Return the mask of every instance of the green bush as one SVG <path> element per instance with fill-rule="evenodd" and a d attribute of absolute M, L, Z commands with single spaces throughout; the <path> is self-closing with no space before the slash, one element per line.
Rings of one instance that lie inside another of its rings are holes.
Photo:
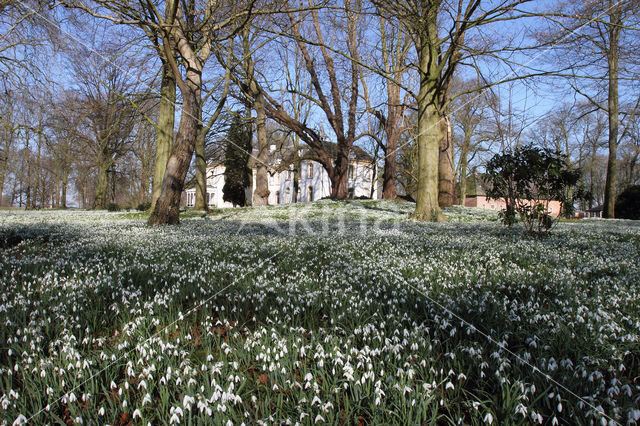
<path fill-rule="evenodd" d="M 116 212 L 121 210 L 119 205 L 116 203 L 115 203 L 112 202 L 107 205 L 107 210 L 111 212 Z"/>
<path fill-rule="evenodd" d="M 524 225 L 526 233 L 530 235 L 541 236 L 550 230 L 554 222 L 548 208 L 549 200 L 557 200 L 561 202 L 563 212 L 570 213 L 573 209 L 573 198 L 571 194 L 580 177 L 580 171 L 571 169 L 567 161 L 567 156 L 560 153 L 527 145 L 502 154 L 496 154 L 487 164 L 487 197 L 495 199 L 505 199 L 506 209 L 500 213 L 500 218 L 505 225 L 511 227 L 519 218 Z"/>
<path fill-rule="evenodd" d="M 640 185 L 634 185 L 628 187 L 618 195 L 615 205 L 615 217 L 627 219 L 640 219 Z"/>
<path fill-rule="evenodd" d="M 148 211 L 150 208 L 151 207 L 151 203 L 149 202 L 145 202 L 138 204 L 138 205 L 136 209 L 139 211 Z"/>

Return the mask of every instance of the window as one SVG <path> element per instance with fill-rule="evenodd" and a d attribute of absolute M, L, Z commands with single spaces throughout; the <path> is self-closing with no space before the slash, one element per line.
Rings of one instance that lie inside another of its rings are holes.
<path fill-rule="evenodd" d="M 310 162 L 308 163 L 307 178 L 313 178 L 313 173 L 314 169 L 313 162 Z"/>
<path fill-rule="evenodd" d="M 349 165 L 348 172 L 348 178 L 349 180 L 353 180 L 355 176 L 355 166 L 353 165 Z"/>
<path fill-rule="evenodd" d="M 314 201 L 313 196 L 313 186 L 309 186 L 307 189 L 307 202 L 311 202 Z"/>
<path fill-rule="evenodd" d="M 351 199 L 355 198 L 354 197 L 354 189 L 355 188 L 352 187 L 348 188 L 348 197 Z"/>
<path fill-rule="evenodd" d="M 287 170 L 286 179 L 288 181 L 290 181 L 292 178 L 292 170 Z"/>
<path fill-rule="evenodd" d="M 283 201 L 283 205 L 284 204 L 291 202 L 290 192 L 290 188 L 288 186 L 285 191 L 285 196 Z"/>
<path fill-rule="evenodd" d="M 276 204 L 280 204 L 280 191 L 276 191 Z"/>

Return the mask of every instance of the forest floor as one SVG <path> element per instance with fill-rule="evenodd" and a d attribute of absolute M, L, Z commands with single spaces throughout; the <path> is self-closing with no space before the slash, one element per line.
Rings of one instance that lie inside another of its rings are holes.
<path fill-rule="evenodd" d="M 147 228 L 144 213 L 2 210 L 0 218 L 0 423 L 160 424 L 310 424 L 523 424 L 640 423 L 640 221 L 592 220 L 558 224 L 545 239 L 526 237 L 520 228 L 504 229 L 494 212 L 459 207 L 445 210 L 449 223 L 419 223 L 408 220 L 412 203 L 358 201 L 344 202 L 322 201 L 310 204 L 186 213 L 179 226 Z"/>

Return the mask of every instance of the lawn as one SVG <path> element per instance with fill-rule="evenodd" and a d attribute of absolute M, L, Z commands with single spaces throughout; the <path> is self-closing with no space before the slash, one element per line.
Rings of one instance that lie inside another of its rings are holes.
<path fill-rule="evenodd" d="M 446 211 L 450 223 L 418 223 L 407 220 L 411 203 L 323 201 L 305 205 L 215 211 L 210 215 L 192 212 L 176 227 L 146 228 L 144 214 L 66 211 L 48 212 L 0 211 L 0 425 L 17 423 L 152 424 L 311 424 L 532 424 L 637 423 L 640 413 L 640 222 L 592 220 L 558 224 L 548 238 L 536 240 L 498 224 L 496 213 L 458 207 Z"/>

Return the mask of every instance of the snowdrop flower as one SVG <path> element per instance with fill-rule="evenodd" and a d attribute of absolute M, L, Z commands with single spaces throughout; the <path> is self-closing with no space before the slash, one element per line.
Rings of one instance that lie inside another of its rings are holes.
<path fill-rule="evenodd" d="M 27 419 L 24 415 L 20 414 L 15 420 L 13 423 L 13 426 L 27 424 Z"/>

